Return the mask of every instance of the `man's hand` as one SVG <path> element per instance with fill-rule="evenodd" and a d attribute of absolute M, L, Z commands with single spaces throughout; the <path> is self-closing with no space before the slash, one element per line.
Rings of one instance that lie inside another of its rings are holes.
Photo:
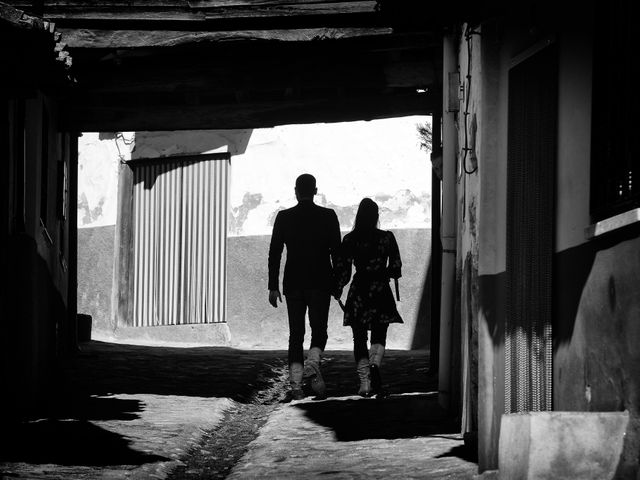
<path fill-rule="evenodd" d="M 278 299 L 281 303 L 282 302 L 282 298 L 279 290 L 269 290 L 269 303 L 275 308 L 277 308 L 278 304 L 277 305 Z"/>

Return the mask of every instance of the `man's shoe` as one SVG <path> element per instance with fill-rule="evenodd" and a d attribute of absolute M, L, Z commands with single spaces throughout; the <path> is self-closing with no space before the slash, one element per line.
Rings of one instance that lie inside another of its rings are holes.
<path fill-rule="evenodd" d="M 316 362 L 307 361 L 305 364 L 303 374 L 303 378 L 310 380 L 310 384 L 312 389 L 316 395 L 320 398 L 326 398 L 326 386 L 321 374 L 319 366 Z"/>

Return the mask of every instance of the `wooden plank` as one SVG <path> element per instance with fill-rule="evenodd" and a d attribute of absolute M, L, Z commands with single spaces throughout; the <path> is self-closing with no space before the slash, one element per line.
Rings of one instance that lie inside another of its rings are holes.
<path fill-rule="evenodd" d="M 429 86 L 436 82 L 438 75 L 433 65 L 426 61 L 424 62 L 394 62 L 384 66 L 384 74 L 387 86 L 392 87 L 414 87 L 416 88 Z"/>
<path fill-rule="evenodd" d="M 296 54 L 278 49 L 268 49 L 262 58 L 239 56 L 233 58 L 216 56 L 217 61 L 213 64 L 202 63 L 209 55 L 203 55 L 198 59 L 185 54 L 183 60 L 169 60 L 163 57 L 124 63 L 115 66 L 111 63 L 85 66 L 86 71 L 79 70 L 84 88 L 95 94 L 145 93 L 178 91 L 185 92 L 206 92 L 214 94 L 245 89 L 257 91 L 288 88 L 345 87 L 367 88 L 372 87 L 385 87 L 385 58 L 367 58 L 366 53 L 348 55 L 311 55 L 301 49 L 295 49 Z M 260 75 L 255 72 L 270 71 L 269 75 Z M 429 66 L 418 66 L 419 70 L 424 71 Z M 168 63 L 172 68 L 166 69 Z"/>
<path fill-rule="evenodd" d="M 84 21 L 97 21 L 114 24 L 122 22 L 149 22 L 153 23 L 158 22 L 201 22 L 206 21 L 206 15 L 200 12 L 182 11 L 173 9 L 169 10 L 154 11 L 146 10 L 125 9 L 116 12 L 108 10 L 92 10 L 82 9 L 76 10 L 56 9 L 58 10 L 46 13 L 47 18 L 55 20 L 62 25 L 70 26 L 72 21 L 75 24 L 80 24 Z"/>
<path fill-rule="evenodd" d="M 290 7 L 313 8 L 314 5 L 334 5 L 336 9 L 360 8 L 356 4 L 376 4 L 375 0 L 244 0 L 44 0 L 44 10 L 54 10 L 61 7 L 86 8 L 114 8 L 118 7 L 133 8 L 185 7 L 193 9 L 236 9 L 241 8 L 260 9 L 284 7 Z M 33 4 L 32 0 L 9 0 L 7 3 L 19 8 L 32 8 Z"/>
<path fill-rule="evenodd" d="M 376 1 L 357 1 L 355 2 L 332 3 L 292 4 L 273 6 L 262 8 L 255 6 L 240 8 L 212 8 L 200 7 L 204 11 L 208 19 L 256 18 L 273 17 L 283 17 L 313 15 L 341 15 L 371 13 L 376 13 Z"/>
<path fill-rule="evenodd" d="M 286 124 L 367 120 L 400 116 L 429 114 L 442 105 L 436 94 L 422 93 L 408 93 L 385 96 L 381 94 L 355 97 L 348 95 L 325 99 L 303 100 L 287 100 L 241 105 L 237 104 L 161 105 L 96 105 L 86 102 L 82 102 L 70 107 L 66 113 L 65 122 L 67 126 L 73 126 L 84 131 L 133 131 L 147 130 L 151 131 L 211 129 L 263 128 Z"/>
<path fill-rule="evenodd" d="M 394 29 L 386 27 L 377 28 L 316 28 L 280 30 L 213 31 L 215 32 L 201 31 L 192 32 L 180 30 L 108 30 L 59 28 L 64 40 L 70 48 L 101 48 L 110 49 L 133 48 L 164 47 L 211 42 L 250 41 L 305 42 L 391 35 Z"/>
<path fill-rule="evenodd" d="M 169 17 L 176 12 L 188 13 L 201 15 L 213 19 L 295 16 L 300 15 L 342 15 L 358 13 L 376 13 L 376 2 L 372 0 L 365 1 L 331 2 L 301 4 L 288 2 L 280 5 L 272 6 L 255 5 L 231 8 L 211 7 L 199 1 L 197 6 L 189 5 L 184 2 L 173 5 L 158 5 L 151 3 L 137 4 L 133 3 L 111 4 L 93 4 L 89 5 L 77 4 L 62 4 L 54 5 L 48 4 L 45 8 L 45 17 L 50 18 L 56 17 L 75 18 L 95 18 L 108 19 L 109 14 L 113 20 L 134 15 L 139 15 L 138 19 L 143 19 L 152 15 L 160 17 L 165 14 Z"/>
<path fill-rule="evenodd" d="M 338 9 L 342 4 L 365 3 L 376 3 L 369 0 L 281 0 L 187 0 L 189 4 L 192 8 L 222 8 L 245 7 L 267 7 L 290 6 L 303 6 L 327 4 L 334 4 Z"/>
<path fill-rule="evenodd" d="M 51 11 L 61 7 L 88 8 L 108 8 L 137 7 L 156 8 L 179 7 L 189 7 L 187 0 L 139 0 L 135 1 L 119 0 L 56 0 L 52 1 L 44 0 L 44 7 L 45 11 Z M 28 10 L 34 6 L 32 0 L 11 0 L 7 2 L 19 8 Z"/>
<path fill-rule="evenodd" d="M 221 65 L 205 68 L 177 66 L 163 72 L 156 69 L 143 70 L 136 68 L 131 71 L 122 68 L 116 72 L 96 70 L 90 77 L 86 76 L 82 79 L 83 87 L 91 89 L 92 95 L 111 95 L 116 97 L 121 94 L 147 94 L 162 93 L 173 94 L 177 92 L 205 93 L 209 95 L 228 94 L 240 91 L 255 92 L 290 89 L 295 90 L 321 88 L 377 88 L 394 87 L 423 88 L 433 85 L 437 76 L 433 66 L 427 62 L 397 63 L 388 65 L 378 64 L 334 63 L 325 68 L 321 65 L 315 66 L 306 62 L 274 69 L 273 74 L 265 77 L 256 76 L 254 72 L 261 70 L 261 63 L 251 72 L 239 65 L 237 70 L 230 65 L 228 69 Z"/>

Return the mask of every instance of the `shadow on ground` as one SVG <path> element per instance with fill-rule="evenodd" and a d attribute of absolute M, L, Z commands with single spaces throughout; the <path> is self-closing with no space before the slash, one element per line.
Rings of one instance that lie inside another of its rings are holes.
<path fill-rule="evenodd" d="M 336 440 L 342 442 L 352 442 L 373 439 L 391 440 L 422 437 L 438 437 L 461 440 L 459 424 L 445 414 L 439 405 L 436 392 L 425 393 L 393 395 L 383 399 L 330 399 L 325 401 L 301 403 L 294 406 L 303 410 L 308 418 L 317 424 L 334 431 Z M 477 448 L 464 444 L 455 447 L 436 458 L 455 457 L 477 464 Z"/>
<path fill-rule="evenodd" d="M 223 347 L 203 347 L 185 348 L 129 345 L 93 341 L 84 345 L 67 370 L 67 380 L 75 382 L 73 390 L 84 394 L 103 395 L 114 393 L 172 395 L 204 397 L 226 397 L 242 403 L 251 402 L 254 396 L 274 375 L 273 369 L 286 363 L 286 351 L 249 351 Z"/>
<path fill-rule="evenodd" d="M 391 350 L 386 352 L 381 369 L 382 378 L 385 389 L 389 394 L 412 393 L 424 393 L 437 391 L 437 376 L 429 374 L 429 351 L 409 351 Z M 348 351 L 327 351 L 324 356 L 322 368 L 323 374 L 327 387 L 327 393 L 329 397 L 338 397 L 351 396 L 357 393 L 359 382 L 352 353 Z"/>
<path fill-rule="evenodd" d="M 77 465 L 85 466 L 134 465 L 170 460 L 168 458 L 137 451 L 129 447 L 130 441 L 118 434 L 105 430 L 86 421 L 74 420 L 42 420 L 11 426 L 3 432 L 4 444 L 0 458 L 4 462 L 20 462 L 36 464 Z"/>
<path fill-rule="evenodd" d="M 286 364 L 286 351 L 244 351 L 221 347 L 178 348 L 116 344 L 92 341 L 82 344 L 81 349 L 57 372 L 55 385 L 41 397 L 39 410 L 30 412 L 28 418 L 9 418 L 3 425 L 3 447 L 0 451 L 0 462 L 92 466 L 123 465 L 141 465 L 170 459 L 135 450 L 127 437 L 101 427 L 91 422 L 130 421 L 139 419 L 146 406 L 143 401 L 114 397 L 119 394 L 140 394 L 230 398 L 241 403 L 251 403 L 276 374 L 273 370 Z"/>
<path fill-rule="evenodd" d="M 391 396 L 381 400 L 371 399 L 360 399 L 330 400 L 319 402 L 300 404 L 296 407 L 303 409 L 308 417 L 316 423 L 334 430 L 337 441 L 358 441 L 368 439 L 395 439 L 459 433 L 459 430 L 451 420 L 447 419 L 437 403 L 437 394 L 424 394 Z"/>
<path fill-rule="evenodd" d="M 470 446 L 465 444 L 452 448 L 450 451 L 436 457 L 436 458 L 455 457 L 474 463 L 478 463 L 477 445 L 473 444 Z"/>

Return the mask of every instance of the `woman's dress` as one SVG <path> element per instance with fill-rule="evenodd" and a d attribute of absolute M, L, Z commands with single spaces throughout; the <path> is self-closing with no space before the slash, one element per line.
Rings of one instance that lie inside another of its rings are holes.
<path fill-rule="evenodd" d="M 355 268 L 355 273 L 349 289 L 345 305 L 344 320 L 344 326 L 366 325 L 369 330 L 372 324 L 379 323 L 404 323 L 398 312 L 393 294 L 389 284 L 391 278 L 397 279 L 401 277 L 401 259 L 396 239 L 392 232 L 377 229 L 364 235 L 353 231 L 344 236 L 337 266 L 337 284 L 342 289 L 350 280 L 353 264 Z"/>

